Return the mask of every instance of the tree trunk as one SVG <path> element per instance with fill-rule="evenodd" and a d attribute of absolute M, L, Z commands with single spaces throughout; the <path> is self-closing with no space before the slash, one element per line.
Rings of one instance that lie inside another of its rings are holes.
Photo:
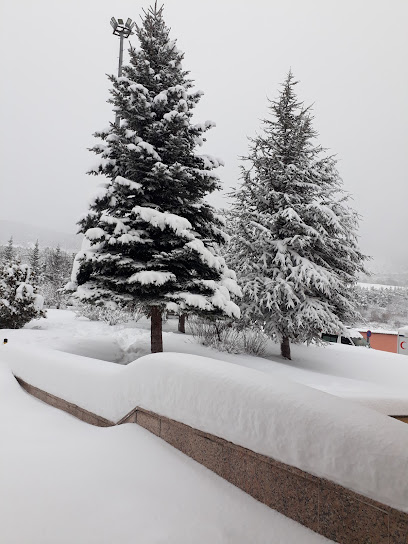
<path fill-rule="evenodd" d="M 178 331 L 182 333 L 185 333 L 185 326 L 186 314 L 183 314 L 179 315 L 178 327 Z"/>
<path fill-rule="evenodd" d="M 288 337 L 283 337 L 282 341 L 281 342 L 281 355 L 286 359 L 291 360 L 290 346 L 290 342 Z"/>
<path fill-rule="evenodd" d="M 163 352 L 162 327 L 162 314 L 159 306 L 151 306 L 151 353 Z"/>

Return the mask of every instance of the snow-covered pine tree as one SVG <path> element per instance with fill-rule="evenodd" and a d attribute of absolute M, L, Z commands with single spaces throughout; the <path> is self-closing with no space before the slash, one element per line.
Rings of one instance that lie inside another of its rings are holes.
<path fill-rule="evenodd" d="M 43 297 L 37 293 L 37 288 L 30 278 L 31 270 L 29 266 L 15 261 L 11 261 L 0 266 L 0 329 L 15 329 L 20 328 L 33 319 L 37 319 L 41 317 L 46 317 L 45 313 L 42 309 L 43 305 Z"/>
<path fill-rule="evenodd" d="M 65 303 L 66 295 L 63 289 L 69 279 L 72 266 L 72 259 L 71 255 L 62 250 L 61 250 L 59 243 L 56 248 L 47 249 L 45 256 L 44 281 L 42 287 L 42 291 L 45 297 L 45 301 L 48 306 L 55 306 L 58 310 Z"/>
<path fill-rule="evenodd" d="M 167 308 L 181 313 L 191 312 L 214 316 L 239 316 L 239 309 L 230 299 L 230 292 L 238 293 L 234 272 L 230 271 L 218 251 L 227 238 L 223 231 L 223 222 L 203 197 L 219 187 L 219 180 L 212 170 L 221 164 L 220 160 L 196 152 L 196 147 L 205 141 L 204 133 L 213 126 L 212 121 L 193 125 L 192 112 L 203 92 L 192 90 L 193 85 L 182 65 L 183 55 L 171 39 L 163 18 L 163 9 L 156 5 L 145 12 L 142 25 L 136 29 L 141 49 L 129 48 L 130 62 L 123 69 L 123 77 L 109 76 L 113 84 L 111 103 L 122 121 L 117 125 L 112 123 L 108 128 L 94 135 L 103 141 L 91 149 L 101 158 L 90 173 L 103 175 L 107 180 L 91 204 L 89 213 L 79 222 L 89 247 L 77 255 L 73 281 L 78 284 L 77 294 L 92 301 L 113 301 L 119 304 L 139 303 L 151 317 L 152 352 L 162 351 L 162 311 Z"/>
<path fill-rule="evenodd" d="M 13 237 L 11 236 L 5 249 L 4 248 L 3 257 L 3 262 L 6 263 L 11 263 L 13 260 L 14 256 Z"/>
<path fill-rule="evenodd" d="M 41 262 L 39 244 L 38 238 L 30 255 L 31 277 L 35 283 L 39 283 L 41 275 Z"/>
<path fill-rule="evenodd" d="M 232 236 L 227 261 L 236 270 L 244 295 L 243 311 L 247 318 L 264 324 L 266 331 L 281 342 L 281 354 L 290 360 L 290 342 L 309 342 L 317 338 L 326 330 L 342 330 L 344 321 L 350 322 L 357 316 L 350 286 L 356 282 L 358 272 L 363 271 L 365 258 L 358 249 L 356 235 L 358 216 L 348 205 L 348 195 L 344 192 L 334 158 L 325 155 L 324 150 L 313 142 L 317 133 L 313 130 L 310 110 L 297 101 L 294 89 L 296 83 L 290 71 L 278 99 L 270 103 L 271 118 L 264 120 L 264 133 L 251 140 L 248 167 L 242 167 L 242 185 L 234 192 L 235 203 L 231 212 Z"/>

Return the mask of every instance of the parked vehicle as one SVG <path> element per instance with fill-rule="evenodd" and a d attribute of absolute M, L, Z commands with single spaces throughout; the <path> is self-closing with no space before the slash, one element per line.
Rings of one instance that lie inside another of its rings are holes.
<path fill-rule="evenodd" d="M 357 347 L 362 346 L 366 347 L 370 347 L 367 341 L 361 334 L 357 329 L 347 328 L 343 334 L 323 333 L 322 336 L 322 340 L 329 342 L 355 346 Z"/>

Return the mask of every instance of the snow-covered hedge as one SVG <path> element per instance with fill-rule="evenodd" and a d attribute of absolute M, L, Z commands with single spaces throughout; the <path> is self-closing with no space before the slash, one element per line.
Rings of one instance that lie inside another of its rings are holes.
<path fill-rule="evenodd" d="M 408 513 L 408 487 L 405 482 L 408 471 L 408 426 L 370 409 L 299 384 L 253 370 L 224 362 L 187 354 L 165 353 L 145 356 L 124 367 L 105 362 L 53 351 L 20 349 L 8 346 L 0 349 L 0 359 L 10 366 L 15 375 L 36 386 L 113 421 L 117 421 L 137 406 L 150 410 L 301 469 L 317 476 L 326 478 L 354 491 Z"/>

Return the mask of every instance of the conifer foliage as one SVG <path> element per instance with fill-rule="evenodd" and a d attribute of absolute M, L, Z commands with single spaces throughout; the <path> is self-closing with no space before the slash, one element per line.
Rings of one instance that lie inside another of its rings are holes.
<path fill-rule="evenodd" d="M 42 309 L 43 303 L 43 297 L 37 293 L 37 288 L 30 277 L 31 273 L 31 269 L 28 265 L 22 264 L 16 261 L 10 261 L 0 265 L 0 329 L 15 329 L 20 328 L 33 319 L 37 319 L 46 316 Z"/>
<path fill-rule="evenodd" d="M 13 260 L 15 251 L 13 245 L 13 238 L 12 235 L 8 241 L 8 243 L 3 252 L 2 260 L 7 263 L 12 261 Z"/>
<path fill-rule="evenodd" d="M 231 213 L 232 237 L 228 252 L 228 263 L 235 268 L 244 294 L 243 310 L 246 318 L 261 323 L 267 332 L 280 341 L 282 356 L 290 359 L 290 342 L 308 342 L 319 337 L 323 331 L 342 330 L 344 322 L 352 322 L 357 315 L 350 286 L 355 283 L 358 273 L 364 270 L 364 257 L 358 249 L 356 237 L 358 217 L 348 204 L 348 195 L 344 192 L 334 158 L 327 156 L 322 148 L 313 143 L 317 133 L 313 130 L 310 108 L 305 108 L 297 100 L 294 89 L 296 82 L 290 72 L 277 100 L 270 103 L 270 117 L 263 122 L 263 133 L 252 140 L 246 166 L 242 168 L 242 186 L 233 194 L 235 203 Z"/>
<path fill-rule="evenodd" d="M 50 306 L 54 306 L 58 309 L 65 306 L 67 296 L 64 292 L 63 288 L 69 279 L 70 273 L 72 266 L 72 260 L 71 255 L 62 250 L 58 244 L 56 248 L 48 250 L 45 259 L 42 286 L 46 301 Z"/>
<path fill-rule="evenodd" d="M 39 283 L 41 276 L 41 256 L 38 238 L 32 250 L 30 256 L 31 274 L 32 280 Z"/>
<path fill-rule="evenodd" d="M 220 159 L 197 153 L 196 148 L 205 141 L 204 133 L 213 126 L 212 122 L 192 123 L 192 111 L 203 93 L 192 89 L 193 85 L 182 65 L 183 56 L 169 36 L 169 30 L 163 21 L 163 9 L 155 6 L 145 12 L 141 26 L 136 29 L 141 49 L 129 49 L 130 63 L 123 67 L 123 77 L 109 76 L 113 86 L 110 100 L 121 121 L 94 135 L 101 141 L 91 149 L 100 159 L 90 173 L 106 177 L 102 188 L 91 204 L 89 213 L 80 221 L 80 231 L 85 234 L 85 247 L 77 257 L 73 278 L 78 296 L 95 302 L 112 301 L 120 305 L 138 302 L 152 318 L 152 351 L 162 351 L 161 314 L 166 308 L 181 313 L 201 313 L 215 317 L 239 315 L 239 309 L 230 299 L 230 293 L 239 293 L 233 272 L 229 270 L 218 248 L 227 238 L 223 231 L 223 221 L 204 200 L 204 196 L 218 188 L 220 182 L 212 170 L 221 164 Z"/>

